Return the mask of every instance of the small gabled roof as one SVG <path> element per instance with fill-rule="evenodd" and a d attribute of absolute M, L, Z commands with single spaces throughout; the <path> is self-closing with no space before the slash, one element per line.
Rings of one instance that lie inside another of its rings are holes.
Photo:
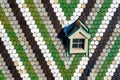
<path fill-rule="evenodd" d="M 89 29 L 89 28 L 84 25 L 80 20 L 77 20 L 76 24 L 77 24 L 75 29 L 72 29 L 71 32 L 69 32 L 67 36 L 69 37 L 73 35 L 76 31 L 80 30 L 80 31 L 85 37 L 90 38 Z M 74 27 L 74 26 L 73 25 L 73 27 Z"/>
<path fill-rule="evenodd" d="M 78 21 L 81 25 L 78 26 L 83 27 L 83 30 L 84 28 L 86 32 L 89 33 L 89 28 L 79 20 Z"/>
<path fill-rule="evenodd" d="M 69 25 L 64 27 L 63 29 L 66 36 L 67 36 L 73 32 L 74 32 L 74 29 L 75 31 L 78 27 L 82 27 L 82 29 L 88 33 L 89 33 L 89 28 L 84 25 L 81 21 L 77 19 L 76 21 Z"/>

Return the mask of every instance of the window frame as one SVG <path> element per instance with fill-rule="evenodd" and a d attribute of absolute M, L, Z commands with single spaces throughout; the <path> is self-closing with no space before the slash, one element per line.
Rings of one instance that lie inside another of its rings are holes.
<path fill-rule="evenodd" d="M 83 38 L 76 38 L 72 40 L 72 48 L 73 48 L 76 49 L 74 48 L 79 49 L 83 49 L 84 51 L 85 47 L 85 39 Z M 80 46 L 81 46 L 81 47 L 80 48 Z"/>

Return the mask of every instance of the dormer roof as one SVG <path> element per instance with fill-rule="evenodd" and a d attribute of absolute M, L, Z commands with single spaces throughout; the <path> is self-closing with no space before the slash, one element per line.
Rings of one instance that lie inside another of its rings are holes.
<path fill-rule="evenodd" d="M 67 37 L 69 37 L 73 35 L 74 33 L 78 31 L 87 38 L 90 38 L 89 32 L 89 28 L 84 25 L 80 20 L 77 20 L 73 26 L 70 26 L 71 29 L 70 30 L 68 25 L 68 29 L 69 29 L 67 32 Z"/>

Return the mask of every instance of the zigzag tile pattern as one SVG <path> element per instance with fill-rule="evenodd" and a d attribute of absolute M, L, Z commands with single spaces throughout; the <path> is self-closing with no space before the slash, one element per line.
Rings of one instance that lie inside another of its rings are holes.
<path fill-rule="evenodd" d="M 0 0 L 0 80 L 120 80 L 120 0 Z M 72 55 L 68 58 L 65 57 L 65 50 L 63 45 L 60 39 L 56 38 L 61 29 L 65 26 L 73 22 L 78 18 L 90 28 L 90 32 L 91 36 L 89 49 L 89 57 L 86 57 L 82 54 L 76 54 Z"/>

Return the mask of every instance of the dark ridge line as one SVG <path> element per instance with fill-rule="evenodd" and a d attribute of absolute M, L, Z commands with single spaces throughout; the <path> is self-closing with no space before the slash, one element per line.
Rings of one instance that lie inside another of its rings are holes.
<path fill-rule="evenodd" d="M 7 67 L 8 67 L 8 70 L 10 70 L 10 74 L 11 73 L 13 78 L 16 80 L 22 80 L 22 78 L 21 78 L 19 73 L 18 70 L 17 70 L 15 65 L 14 64 L 14 63 L 10 57 L 10 54 L 8 54 L 8 51 L 7 51 L 3 42 L 0 37 L 0 53 L 2 56 L 5 62 Z"/>
<path fill-rule="evenodd" d="M 81 75 L 80 80 L 87 80 L 87 78 L 89 75 L 91 71 L 94 66 L 96 61 L 97 61 L 99 56 L 100 56 L 100 54 L 104 48 L 107 43 L 107 41 L 108 41 L 110 36 L 111 36 L 114 29 L 115 29 L 115 25 L 117 24 L 117 20 L 118 14 L 120 16 L 118 13 L 120 13 L 120 6 L 119 6 L 114 14 L 114 16 L 112 16 L 112 19 L 108 25 L 108 27 L 105 32 L 103 36 L 96 49 L 95 50 L 95 51 L 92 56 L 91 58 L 90 56 L 90 61 L 89 59 L 87 66 L 86 64 L 86 68 L 82 74 L 82 77 Z"/>
<path fill-rule="evenodd" d="M 46 63 L 44 56 L 43 58 L 43 53 L 42 53 L 40 48 L 39 50 L 39 46 L 37 45 L 37 41 L 36 43 L 34 36 L 33 38 L 33 35 L 30 30 L 28 25 L 27 25 L 25 20 L 23 16 L 22 17 L 22 12 L 21 14 L 19 7 L 18 9 L 18 5 L 15 0 L 8 0 L 8 1 L 11 6 L 12 12 L 13 10 L 14 15 L 18 21 L 18 23 L 20 26 L 20 27 L 25 35 L 26 38 L 29 43 L 29 44 L 31 47 L 31 48 L 35 54 L 35 58 L 36 56 L 38 63 L 39 61 L 39 65 L 41 65 L 41 69 L 42 68 L 44 73 L 45 73 L 46 78 L 47 76 L 47 80 L 54 80 L 53 74 L 51 73 L 51 69 L 50 71 L 48 64 L 47 66 L 47 61 Z"/>
<path fill-rule="evenodd" d="M 113 77 L 112 75 L 112 80 L 119 80 L 120 78 L 120 65 L 119 63 L 118 67 L 114 73 Z"/>
<path fill-rule="evenodd" d="M 113 77 L 112 75 L 112 80 L 119 80 L 120 78 L 120 65 L 119 63 L 118 67 L 114 73 Z M 120 8 L 119 9 L 118 16 L 116 15 L 118 19 L 119 21 L 120 19 L 120 13 L 119 15 L 120 11 Z M 119 6 L 120 7 L 120 3 Z M 120 43 L 119 44 L 120 46 Z"/>

